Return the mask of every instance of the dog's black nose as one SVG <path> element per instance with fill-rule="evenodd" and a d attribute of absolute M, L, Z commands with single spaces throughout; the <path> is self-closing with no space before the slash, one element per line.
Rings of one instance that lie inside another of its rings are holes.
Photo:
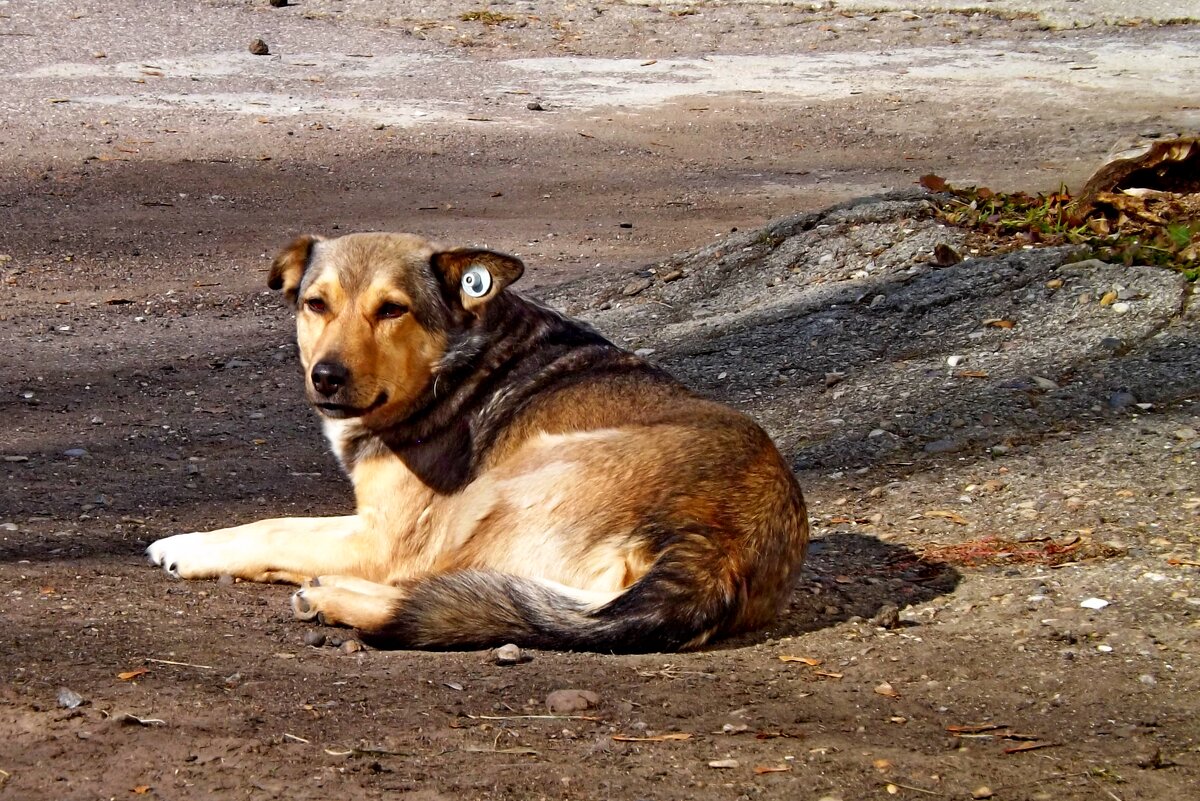
<path fill-rule="evenodd" d="M 336 362 L 323 361 L 315 365 L 311 372 L 312 383 L 317 392 L 326 397 L 331 397 L 349 381 L 349 370 L 343 365 Z"/>

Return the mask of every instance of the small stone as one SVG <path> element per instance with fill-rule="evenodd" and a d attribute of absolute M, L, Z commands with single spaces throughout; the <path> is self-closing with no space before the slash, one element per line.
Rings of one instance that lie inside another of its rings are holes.
<path fill-rule="evenodd" d="M 671 270 L 659 276 L 660 280 L 667 283 L 683 278 L 685 276 L 683 269 L 678 269 Z"/>
<path fill-rule="evenodd" d="M 652 348 L 639 348 L 634 351 L 634 355 L 645 358 L 649 356 L 656 352 L 656 349 Z"/>
<path fill-rule="evenodd" d="M 1121 314 L 1129 313 L 1131 307 L 1128 302 L 1120 301 L 1111 304 L 1111 309 L 1114 313 Z"/>
<path fill-rule="evenodd" d="M 306 632 L 303 638 L 303 642 L 307 646 L 318 648 L 324 645 L 327 638 L 324 632 L 317 630 L 311 630 Z"/>
<path fill-rule="evenodd" d="M 1139 678 L 1139 682 L 1145 686 L 1152 687 L 1157 685 L 1157 679 L 1153 675 L 1147 674 L 1142 674 Z"/>
<path fill-rule="evenodd" d="M 1053 279 L 1045 283 L 1046 288 L 1052 290 L 1056 290 L 1062 287 L 1064 283 L 1062 279 Z"/>
<path fill-rule="evenodd" d="M 1110 395 L 1108 399 L 1108 404 L 1111 409 L 1122 409 L 1135 404 L 1138 402 L 1136 397 L 1128 388 L 1122 387 Z"/>
<path fill-rule="evenodd" d="M 889 604 L 882 607 L 870 620 L 873 625 L 887 629 L 897 629 L 901 624 L 898 606 Z"/>
<path fill-rule="evenodd" d="M 1193 428 L 1189 427 L 1183 427 L 1174 431 L 1173 434 L 1177 439 L 1184 441 L 1190 441 L 1196 439 L 1198 435 L 1197 431 Z"/>
<path fill-rule="evenodd" d="M 289 0 L 269 0 L 270 6 L 276 8 L 287 7 Z"/>
<path fill-rule="evenodd" d="M 707 763 L 709 767 L 717 769 L 732 769 L 740 766 L 740 762 L 736 759 L 729 758 L 731 759 L 712 760 Z"/>
<path fill-rule="evenodd" d="M 973 799 L 989 799 L 993 797 L 993 791 L 985 785 L 983 785 L 972 791 L 971 795 Z"/>
<path fill-rule="evenodd" d="M 824 383 L 827 388 L 832 387 L 842 382 L 846 378 L 846 374 L 843 372 L 827 372 L 824 376 Z"/>
<path fill-rule="evenodd" d="M 8 532 L 15 532 L 19 530 L 19 526 L 15 523 L 9 522 L 0 523 L 0 530 Z"/>
<path fill-rule="evenodd" d="M 960 355 L 952 355 L 947 358 L 946 362 L 949 367 L 956 367 L 967 361 L 967 357 Z"/>
<path fill-rule="evenodd" d="M 346 654 L 351 654 L 364 650 L 364 645 L 359 640 L 353 639 L 348 639 L 341 643 L 340 648 L 341 651 Z"/>
<path fill-rule="evenodd" d="M 927 443 L 923 448 L 924 452 L 932 454 L 954 453 L 962 450 L 965 446 L 963 442 L 952 438 L 944 438 Z"/>
<path fill-rule="evenodd" d="M 934 260 L 937 265 L 943 267 L 950 267 L 963 261 L 963 257 L 956 249 L 949 245 L 944 243 L 938 243 L 934 249 Z"/>
<path fill-rule="evenodd" d="M 887 433 L 884 429 L 877 428 L 870 431 L 868 435 L 868 439 L 876 439 L 882 437 Z"/>
<path fill-rule="evenodd" d="M 622 294 L 627 297 L 636 296 L 648 288 L 652 285 L 651 279 L 642 277 L 635 279 L 627 284 L 622 290 Z"/>
<path fill-rule="evenodd" d="M 1102 338 L 1099 344 L 1101 348 L 1112 351 L 1117 351 L 1122 350 L 1125 346 L 1125 341 L 1118 337 L 1110 337 L 1112 336 Z"/>
<path fill-rule="evenodd" d="M 535 101 L 527 103 L 526 108 L 532 111 L 545 111 L 545 108 L 540 102 Z"/>
<path fill-rule="evenodd" d="M 1053 391 L 1060 388 L 1056 382 L 1050 379 L 1040 376 L 1035 375 L 1030 377 L 1031 381 L 1040 389 L 1044 391 Z"/>
<path fill-rule="evenodd" d="M 1110 602 L 1106 600 L 1094 597 L 1090 597 L 1080 603 L 1081 608 L 1096 610 L 1102 609 L 1110 605 Z"/>
<path fill-rule="evenodd" d="M 552 714 L 570 714 L 597 707 L 600 700 L 598 695 L 592 691 L 573 689 L 565 689 L 552 692 L 546 698 L 547 711 Z"/>
<path fill-rule="evenodd" d="M 1010 452 L 1010 448 L 1006 445 L 1001 444 L 993 445 L 989 450 L 993 456 L 1002 456 L 1006 455 Z"/>
<path fill-rule="evenodd" d="M 75 709 L 87 702 L 84 697 L 68 688 L 64 687 L 59 689 L 57 697 L 57 702 L 60 707 L 66 709 Z"/>
<path fill-rule="evenodd" d="M 70 458 L 81 458 L 89 455 L 89 452 L 85 448 L 79 447 L 77 448 L 72 448 L 64 451 L 64 455 Z"/>
<path fill-rule="evenodd" d="M 523 661 L 527 661 L 528 657 L 522 653 L 521 649 L 517 645 L 509 643 L 496 649 L 494 653 L 494 660 L 497 665 L 513 665 L 521 663 Z"/>
<path fill-rule="evenodd" d="M 255 38 L 249 45 L 249 52 L 254 55 L 259 56 L 265 56 L 270 54 L 269 48 L 266 42 L 260 38 Z"/>

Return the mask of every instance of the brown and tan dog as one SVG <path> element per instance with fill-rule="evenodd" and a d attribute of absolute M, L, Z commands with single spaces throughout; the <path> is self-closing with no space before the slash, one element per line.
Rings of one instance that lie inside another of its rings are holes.
<path fill-rule="evenodd" d="M 308 399 L 324 418 L 327 437 L 355 488 L 357 513 L 346 517 L 270 519 L 218 531 L 176 535 L 151 544 L 147 554 L 174 576 L 192 579 L 231 574 L 246 580 L 298 582 L 292 605 L 298 618 L 351 626 L 395 646 L 419 648 L 481 647 L 510 642 L 540 648 L 630 651 L 693 649 L 717 637 L 765 626 L 786 603 L 805 555 L 809 530 L 803 498 L 790 470 L 766 434 L 750 419 L 727 407 L 700 398 L 664 373 L 589 328 L 507 290 L 525 269 L 515 257 L 480 249 L 444 249 L 413 235 L 370 233 L 325 240 L 307 235 L 293 242 L 274 262 L 268 283 L 296 306 L 298 340 Z"/>

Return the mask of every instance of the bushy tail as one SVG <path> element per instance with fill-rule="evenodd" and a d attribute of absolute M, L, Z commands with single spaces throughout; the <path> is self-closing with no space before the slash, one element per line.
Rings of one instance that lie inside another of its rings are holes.
<path fill-rule="evenodd" d="M 726 564 L 721 570 L 717 565 L 676 558 L 665 552 L 645 576 L 606 604 L 588 604 L 553 583 L 491 571 L 469 570 L 421 577 L 404 586 L 406 598 L 398 603 L 389 624 L 376 631 L 363 633 L 369 641 L 385 646 L 432 649 L 464 649 L 490 647 L 508 643 L 543 649 L 612 652 L 672 651 L 699 645 L 732 629 L 745 595 Z"/>
<path fill-rule="evenodd" d="M 715 638 L 765 625 L 788 599 L 805 549 L 808 528 L 803 521 L 797 531 L 777 531 L 749 551 L 726 550 L 708 534 L 676 534 L 646 574 L 608 602 L 590 603 L 551 582 L 484 570 L 470 570 L 420 577 L 403 587 L 406 598 L 398 602 L 390 621 L 377 631 L 363 633 L 372 641 L 393 647 L 437 649 L 483 648 L 512 643 L 532 648 L 610 652 L 672 651 L 697 647 Z"/>

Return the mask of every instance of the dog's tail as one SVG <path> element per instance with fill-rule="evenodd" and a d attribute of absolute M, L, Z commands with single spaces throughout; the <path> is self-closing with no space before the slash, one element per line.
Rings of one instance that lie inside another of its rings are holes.
<path fill-rule="evenodd" d="M 363 633 L 369 640 L 385 646 L 432 649 L 482 648 L 511 643 L 533 648 L 611 652 L 672 651 L 698 647 L 712 639 L 761 627 L 774 618 L 790 596 L 807 545 L 807 522 L 798 490 L 784 516 L 761 510 L 760 523 L 776 528 L 732 550 L 710 532 L 675 532 L 647 573 L 619 594 L 601 600 L 552 582 L 483 570 L 465 570 L 416 578 L 400 587 L 405 591 L 386 624 L 376 631 Z"/>

